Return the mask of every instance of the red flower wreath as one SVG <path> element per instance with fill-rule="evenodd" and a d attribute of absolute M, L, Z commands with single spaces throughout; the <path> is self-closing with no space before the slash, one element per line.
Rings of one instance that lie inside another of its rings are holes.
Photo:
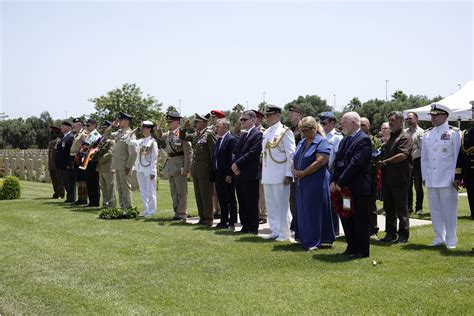
<path fill-rule="evenodd" d="M 345 218 L 349 218 L 354 215 L 355 211 L 354 204 L 351 193 L 348 187 L 344 187 L 339 191 L 335 191 L 330 194 L 332 205 L 334 210 L 340 217 Z M 350 203 L 350 210 L 345 210 L 343 207 L 343 197 L 349 197 L 351 202 Z"/>

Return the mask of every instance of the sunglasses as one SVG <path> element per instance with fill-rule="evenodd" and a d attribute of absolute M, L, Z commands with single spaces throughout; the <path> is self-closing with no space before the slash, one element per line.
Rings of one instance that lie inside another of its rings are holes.
<path fill-rule="evenodd" d="M 328 122 L 323 121 L 319 123 L 323 126 L 324 126 L 330 123 Z"/>
<path fill-rule="evenodd" d="M 242 122 L 244 122 L 251 119 L 249 118 L 240 118 L 241 123 Z"/>
<path fill-rule="evenodd" d="M 84 126 L 88 127 L 92 126 L 92 124 L 87 124 Z"/>

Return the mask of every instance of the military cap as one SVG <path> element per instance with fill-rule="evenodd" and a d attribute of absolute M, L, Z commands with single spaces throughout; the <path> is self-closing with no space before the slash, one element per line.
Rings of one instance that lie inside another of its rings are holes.
<path fill-rule="evenodd" d="M 182 118 L 182 117 L 179 112 L 175 111 L 169 111 L 166 115 L 167 118 L 178 119 L 178 120 Z"/>
<path fill-rule="evenodd" d="M 281 113 L 282 110 L 281 107 L 274 105 L 269 104 L 266 109 L 265 114 L 266 115 L 278 113 Z"/>
<path fill-rule="evenodd" d="M 50 132 L 61 132 L 61 129 L 58 127 L 54 126 L 50 126 L 50 128 L 49 126 Z"/>
<path fill-rule="evenodd" d="M 449 116 L 450 111 L 448 107 L 444 105 L 434 103 L 434 104 L 431 105 L 431 109 L 429 113 L 427 113 L 431 115 L 444 114 Z"/>
<path fill-rule="evenodd" d="M 61 125 L 63 125 L 67 126 L 72 127 L 72 123 L 70 121 L 66 120 L 65 120 L 63 121 L 62 121 Z"/>
<path fill-rule="evenodd" d="M 131 121 L 131 119 L 134 117 L 129 114 L 124 112 L 119 112 L 118 119 L 121 120 L 125 119 Z"/>
<path fill-rule="evenodd" d="M 298 113 L 302 114 L 301 113 L 301 109 L 298 107 L 294 105 L 290 105 L 288 109 L 288 111 L 290 111 Z"/>
<path fill-rule="evenodd" d="M 327 119 L 334 120 L 335 122 L 336 118 L 333 112 L 329 112 L 329 111 L 327 112 L 323 112 L 318 115 L 319 119 L 321 120 L 319 121 L 323 121 Z"/>
<path fill-rule="evenodd" d="M 86 120 L 86 124 L 98 125 L 97 124 L 97 123 L 95 119 L 91 118 L 90 118 Z"/>
<path fill-rule="evenodd" d="M 209 120 L 209 119 L 211 116 L 210 112 L 209 114 L 208 112 L 205 116 L 204 114 L 204 118 L 207 120 Z"/>
<path fill-rule="evenodd" d="M 105 128 L 106 128 L 112 125 L 112 122 L 108 120 L 104 120 L 102 124 L 102 127 Z"/>
<path fill-rule="evenodd" d="M 263 118 L 264 116 L 265 115 L 257 110 L 252 110 L 256 115 L 258 118 Z"/>
<path fill-rule="evenodd" d="M 224 118 L 225 117 L 225 113 L 219 110 L 211 110 L 210 115 L 213 116 L 220 118 Z"/>
<path fill-rule="evenodd" d="M 81 118 L 74 118 L 72 122 L 73 123 L 79 123 L 84 124 Z"/>
<path fill-rule="evenodd" d="M 208 120 L 208 119 L 204 117 L 206 116 L 202 116 L 197 113 L 195 113 L 195 116 L 194 121 L 198 121 L 207 122 Z"/>
<path fill-rule="evenodd" d="M 142 122 L 142 127 L 152 128 L 154 127 L 154 123 L 152 121 L 146 120 Z"/>

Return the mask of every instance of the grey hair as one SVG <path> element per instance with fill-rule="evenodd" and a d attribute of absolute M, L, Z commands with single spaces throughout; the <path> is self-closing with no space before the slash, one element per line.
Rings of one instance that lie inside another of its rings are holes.
<path fill-rule="evenodd" d="M 256 115 L 254 111 L 250 110 L 247 110 L 243 112 L 242 115 L 245 115 L 251 118 L 252 119 L 256 119 Z"/>
<path fill-rule="evenodd" d="M 230 127 L 230 122 L 229 120 L 225 118 L 221 118 L 216 121 L 216 123 L 218 123 L 222 124 L 223 127 L 228 130 Z"/>
<path fill-rule="evenodd" d="M 395 119 L 399 121 L 399 122 L 403 122 L 404 118 L 403 113 L 400 111 L 391 111 L 387 116 L 387 118 L 389 118 L 393 116 L 395 116 Z"/>
<path fill-rule="evenodd" d="M 359 127 L 360 127 L 360 122 L 361 118 L 359 114 L 356 112 L 348 112 L 343 115 L 346 117 L 356 125 Z"/>

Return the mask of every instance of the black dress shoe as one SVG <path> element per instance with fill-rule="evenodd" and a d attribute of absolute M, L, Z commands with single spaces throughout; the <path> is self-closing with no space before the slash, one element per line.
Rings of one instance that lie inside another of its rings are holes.
<path fill-rule="evenodd" d="M 355 252 L 351 251 L 348 249 L 347 249 L 342 253 L 341 254 L 346 256 L 348 257 L 352 256 L 356 254 Z"/>
<path fill-rule="evenodd" d="M 175 216 L 171 219 L 174 221 L 179 221 L 182 219 L 177 216 Z"/>
<path fill-rule="evenodd" d="M 267 219 L 262 218 L 260 219 L 259 220 L 259 224 L 263 224 L 267 223 Z"/>
<path fill-rule="evenodd" d="M 406 243 L 408 242 L 408 238 L 404 236 L 402 236 L 400 235 L 397 240 L 394 241 L 394 243 Z"/>
<path fill-rule="evenodd" d="M 381 239 L 382 242 L 393 242 L 397 240 L 397 236 L 395 235 L 391 235 L 387 234 L 384 238 Z"/>
<path fill-rule="evenodd" d="M 369 255 L 362 254 L 358 253 L 354 254 L 347 256 L 352 259 L 360 259 L 369 257 Z"/>
<path fill-rule="evenodd" d="M 85 207 L 99 207 L 99 204 L 97 203 L 98 204 L 94 203 L 90 203 Z"/>
<path fill-rule="evenodd" d="M 214 227 L 217 229 L 225 229 L 230 226 L 228 225 L 223 223 L 219 223 Z"/>
<path fill-rule="evenodd" d="M 214 216 L 214 219 L 220 219 L 221 218 L 221 214 L 216 214 L 218 213 L 214 214 L 213 218 Z"/>

